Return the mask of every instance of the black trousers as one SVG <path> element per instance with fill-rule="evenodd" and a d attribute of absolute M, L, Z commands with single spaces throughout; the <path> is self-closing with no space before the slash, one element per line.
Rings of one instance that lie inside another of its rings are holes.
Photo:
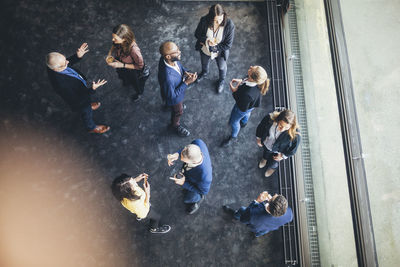
<path fill-rule="evenodd" d="M 266 164 L 267 169 L 269 168 L 273 169 L 277 169 L 279 166 L 279 161 L 274 160 L 273 157 L 274 155 L 275 157 L 276 153 L 269 150 L 269 148 L 268 150 L 264 144 L 263 146 L 263 159 L 267 160 L 267 166 Z"/>
<path fill-rule="evenodd" d="M 135 69 L 134 69 L 117 68 L 116 70 L 119 77 L 122 81 L 124 86 L 131 86 L 135 89 L 136 93 L 140 95 L 143 94 L 144 90 L 145 83 L 148 77 L 140 79 L 139 76 L 140 71 Z"/>
<path fill-rule="evenodd" d="M 146 217 L 146 219 L 149 219 L 149 226 L 151 229 L 155 229 L 159 227 L 159 223 L 161 218 L 161 216 L 158 212 L 153 209 L 155 208 L 150 207 L 150 210 Z"/>

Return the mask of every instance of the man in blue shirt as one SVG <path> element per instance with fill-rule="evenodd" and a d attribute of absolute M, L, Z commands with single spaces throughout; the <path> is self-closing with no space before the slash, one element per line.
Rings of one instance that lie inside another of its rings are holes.
<path fill-rule="evenodd" d="M 179 159 L 184 162 L 181 173 L 169 178 L 175 181 L 175 183 L 182 186 L 185 190 L 184 203 L 188 204 L 188 213 L 191 214 L 195 213 L 200 207 L 200 203 L 204 200 L 204 196 L 209 192 L 212 180 L 212 166 L 207 146 L 201 139 L 197 139 L 174 154 L 168 154 L 168 164 L 169 166 L 173 165 L 175 160 Z"/>
<path fill-rule="evenodd" d="M 234 210 L 227 205 L 223 206 L 223 210 L 232 215 L 236 219 L 248 226 L 252 232 L 254 232 L 256 237 L 259 237 L 271 231 L 276 230 L 281 226 L 293 220 L 293 214 L 291 209 L 288 205 L 286 198 L 284 196 L 276 194 L 272 197 L 267 191 L 263 191 L 247 208 L 242 206 L 239 210 Z"/>
<path fill-rule="evenodd" d="M 92 84 L 88 84 L 84 75 L 77 70 L 70 67 L 67 65 L 72 65 L 79 61 L 88 51 L 88 45 L 85 43 L 80 46 L 75 54 L 67 59 L 65 56 L 57 52 L 51 52 L 46 57 L 47 70 L 50 81 L 56 91 L 70 107 L 72 111 L 75 111 L 80 113 L 88 132 L 101 134 L 109 130 L 110 126 L 100 125 L 96 125 L 93 120 L 92 111 L 98 109 L 100 106 L 100 102 L 91 102 L 91 94 L 94 94 L 96 89 L 108 82 L 104 80 L 93 81 Z"/>
<path fill-rule="evenodd" d="M 183 113 L 183 101 L 186 88 L 197 79 L 197 73 L 190 73 L 184 68 L 180 62 L 181 56 L 181 52 L 179 48 L 175 43 L 169 41 L 163 43 L 160 47 L 160 51 L 161 57 L 159 61 L 159 66 L 158 79 L 160 86 L 161 96 L 163 100 L 171 109 L 171 125 L 179 136 L 185 137 L 190 135 L 190 132 L 180 124 L 180 118 Z"/>

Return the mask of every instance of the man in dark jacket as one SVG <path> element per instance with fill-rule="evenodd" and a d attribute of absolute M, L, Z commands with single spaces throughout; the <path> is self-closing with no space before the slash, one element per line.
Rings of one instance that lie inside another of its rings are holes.
<path fill-rule="evenodd" d="M 184 164 L 179 178 L 177 175 L 169 179 L 176 181 L 175 183 L 182 186 L 185 190 L 184 203 L 189 204 L 188 209 L 188 214 L 193 214 L 199 209 L 200 203 L 204 200 L 204 196 L 209 192 L 212 180 L 212 168 L 210 156 L 206 144 L 201 139 L 197 139 L 176 153 L 167 155 L 169 166 L 173 165 L 175 160 L 180 159 Z"/>
<path fill-rule="evenodd" d="M 239 210 L 234 210 L 228 206 L 223 206 L 224 211 L 232 215 L 236 219 L 248 226 L 252 232 L 254 232 L 256 237 L 259 237 L 271 231 L 276 230 L 281 226 L 293 220 L 293 214 L 291 209 L 288 205 L 286 198 L 281 195 L 276 194 L 272 197 L 267 191 L 263 191 L 247 208 L 242 206 Z"/>
<path fill-rule="evenodd" d="M 168 41 L 163 43 L 160 47 L 160 51 L 161 57 L 159 61 L 159 68 L 158 79 L 160 86 L 162 100 L 171 108 L 171 125 L 179 136 L 185 137 L 190 135 L 190 132 L 184 127 L 180 125 L 180 118 L 183 113 L 183 101 L 186 90 L 189 84 L 193 83 L 197 78 L 197 73 L 190 73 L 180 64 L 181 52 L 176 44 Z"/>
<path fill-rule="evenodd" d="M 94 94 L 96 89 L 107 82 L 104 80 L 99 80 L 90 84 L 87 82 L 86 78 L 79 70 L 71 68 L 67 65 L 72 65 L 79 61 L 88 51 L 88 45 L 85 43 L 78 49 L 76 53 L 67 59 L 65 56 L 57 52 L 52 52 L 47 55 L 46 58 L 47 69 L 49 78 L 52 85 L 57 94 L 70 106 L 71 110 L 80 113 L 87 129 L 89 132 L 101 134 L 109 130 L 109 126 L 95 124 L 92 117 L 92 111 L 98 109 L 100 106 L 100 102 L 91 103 L 91 94 Z"/>

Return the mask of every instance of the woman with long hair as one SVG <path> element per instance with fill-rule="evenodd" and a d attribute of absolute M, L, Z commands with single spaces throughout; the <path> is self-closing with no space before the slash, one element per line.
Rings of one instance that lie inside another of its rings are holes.
<path fill-rule="evenodd" d="M 145 65 L 140 49 L 137 44 L 134 33 L 128 25 L 124 24 L 120 24 L 113 28 L 112 35 L 112 41 L 113 43 L 106 59 L 108 65 L 116 69 L 119 77 L 122 81 L 124 86 L 132 86 L 136 92 L 132 95 L 132 99 L 134 102 L 138 100 L 143 93 L 145 84 L 148 77 L 141 77 L 141 73 Z"/>
<path fill-rule="evenodd" d="M 299 131 L 299 126 L 297 122 L 295 113 L 290 110 L 284 110 L 280 112 L 276 111 L 264 117 L 260 124 L 258 126 L 256 132 L 256 138 L 258 147 L 263 147 L 263 156 L 259 164 L 260 169 L 267 167 L 265 174 L 265 178 L 271 176 L 278 167 L 280 161 L 294 155 L 296 152 L 301 140 L 301 137 Z"/>
<path fill-rule="evenodd" d="M 217 4 L 210 7 L 209 13 L 201 18 L 195 32 L 195 36 L 197 39 L 195 49 L 200 51 L 200 55 L 202 70 L 197 79 L 198 83 L 208 75 L 209 67 L 209 61 L 215 59 L 217 63 L 219 71 L 219 79 L 217 85 L 217 92 L 222 93 L 227 70 L 227 62 L 229 55 L 229 51 L 233 43 L 235 27 L 231 19 L 228 18 L 226 13 L 220 4 Z"/>
<path fill-rule="evenodd" d="M 251 66 L 248 70 L 248 77 L 244 79 L 233 79 L 230 83 L 230 88 L 232 92 L 232 95 L 236 102 L 231 113 L 229 123 L 232 129 L 231 135 L 222 142 L 221 146 L 227 146 L 236 139 L 241 128 L 244 128 L 247 124 L 249 118 L 254 108 L 259 107 L 261 100 L 261 96 L 266 94 L 269 88 L 270 81 L 266 72 L 265 69 L 260 66 Z"/>
<path fill-rule="evenodd" d="M 165 233 L 169 232 L 171 228 L 169 225 L 165 225 L 159 226 L 159 222 L 161 217 L 154 209 L 150 204 L 150 185 L 147 180 L 149 176 L 144 173 L 134 178 L 126 174 L 122 174 L 114 180 L 111 186 L 112 192 L 113 194 L 122 205 L 131 212 L 135 214 L 138 221 L 145 219 L 149 219 L 150 223 L 149 228 L 150 233 Z M 143 186 L 144 190 L 137 184 L 140 180 L 144 179 Z"/>

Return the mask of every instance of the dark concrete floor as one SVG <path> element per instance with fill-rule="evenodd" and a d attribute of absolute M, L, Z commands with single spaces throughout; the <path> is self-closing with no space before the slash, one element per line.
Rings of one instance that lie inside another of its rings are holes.
<path fill-rule="evenodd" d="M 230 131 L 227 123 L 234 101 L 227 87 L 222 95 L 215 94 L 214 85 L 217 74 L 216 63 L 212 62 L 210 79 L 191 87 L 185 98 L 186 108 L 182 122 L 193 132 L 189 138 L 179 138 L 167 130 L 170 114 L 162 111 L 157 79 L 158 49 L 161 42 L 172 39 L 182 49 L 182 64 L 193 71 L 200 71 L 199 53 L 194 50 L 194 31 L 201 16 L 207 13 L 210 3 L 189 2 L 182 4 L 171 2 L 160 5 L 154 2 L 117 0 L 111 1 L 4 1 L 1 19 L 1 96 L 0 226 L 0 266 L 283 266 L 281 230 L 276 231 L 255 240 L 245 226 L 232 220 L 222 212 L 221 206 L 228 203 L 248 204 L 263 190 L 278 192 L 276 175 L 266 181 L 256 164 L 262 153 L 255 144 L 255 128 L 263 116 L 272 110 L 271 91 L 263 99 L 261 107 L 254 111 L 248 126 L 239 134 L 239 143 L 232 147 L 222 149 L 217 146 Z M 94 116 L 96 122 L 111 125 L 111 131 L 103 135 L 91 135 L 85 132 L 80 120 L 53 91 L 47 79 L 44 57 L 49 51 L 58 51 L 67 55 L 73 54 L 82 42 L 88 42 L 90 51 L 78 67 L 91 79 L 105 78 L 109 83 L 98 89 L 94 99 L 103 103 Z M 223 3 L 236 26 L 236 35 L 228 65 L 228 79 L 244 76 L 250 65 L 269 66 L 267 32 L 264 3 Z M 193 215 L 185 215 L 180 188 L 168 179 L 181 166 L 167 167 L 166 155 L 191 142 L 194 138 L 202 138 L 209 147 L 214 170 L 211 190 L 198 212 Z M 152 69 L 152 74 L 146 85 L 144 96 L 138 103 L 132 104 L 128 98 L 132 92 L 122 87 L 114 70 L 103 62 L 110 45 L 112 27 L 124 22 L 132 26 L 145 59 Z M 146 232 L 147 225 L 140 223 L 113 198 L 109 187 L 113 179 L 123 172 L 134 175 L 144 172 L 149 173 L 152 192 L 151 203 L 162 212 L 165 220 L 174 228 L 166 235 L 152 235 Z"/>

